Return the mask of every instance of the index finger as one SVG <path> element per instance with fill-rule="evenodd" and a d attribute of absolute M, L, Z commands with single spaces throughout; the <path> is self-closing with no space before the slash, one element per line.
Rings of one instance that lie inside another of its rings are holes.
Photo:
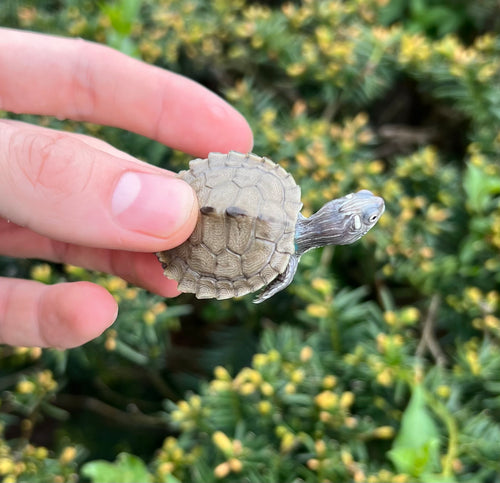
<path fill-rule="evenodd" d="M 196 82 L 182 76 L 136 60 L 108 47 L 79 39 L 70 39 L 0 28 L 0 97 L 0 109 L 21 113 L 50 115 L 118 127 L 152 138 L 172 147 L 197 156 L 204 156 L 210 151 L 226 152 L 232 149 L 244 152 L 251 150 L 253 139 L 250 128 L 244 117 L 222 99 Z"/>

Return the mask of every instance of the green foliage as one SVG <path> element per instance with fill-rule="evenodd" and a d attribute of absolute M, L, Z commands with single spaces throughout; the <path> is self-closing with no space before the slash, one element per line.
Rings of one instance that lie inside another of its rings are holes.
<path fill-rule="evenodd" d="M 439 469 L 439 449 L 440 445 L 438 429 L 426 405 L 424 391 L 420 385 L 416 385 L 413 389 L 411 398 L 407 407 L 402 416 L 400 429 L 389 455 L 395 466 L 399 471 L 424 480 L 436 481 L 439 477 L 437 473 Z"/>
<path fill-rule="evenodd" d="M 130 38 L 133 30 L 134 24 L 137 18 L 141 4 L 141 0 L 121 0 L 115 3 L 101 3 L 99 8 L 109 22 L 109 27 L 106 31 L 106 43 L 111 46 L 129 55 L 134 56 L 138 55 L 136 44 Z"/>
<path fill-rule="evenodd" d="M 147 483 L 152 481 L 151 475 L 148 471 L 146 466 L 141 459 L 133 455 L 122 453 L 118 455 L 115 463 L 110 463 L 106 461 L 93 461 L 82 466 L 81 474 L 95 482 L 102 483 L 129 483 L 142 482 Z"/>
<path fill-rule="evenodd" d="M 224 96 L 248 118 L 255 135 L 255 152 L 270 157 L 291 171 L 301 186 L 306 216 L 330 199 L 356 189 L 370 189 L 385 197 L 387 210 L 376 227 L 355 246 L 327 248 L 305 254 L 293 285 L 267 303 L 255 307 L 250 298 L 200 302 L 187 295 L 168 302 L 126 284 L 123 280 L 74 267 L 0 259 L 0 273 L 7 276 L 27 276 L 47 283 L 87 279 L 105 286 L 121 304 L 118 322 L 95 341 L 71 351 L 0 347 L 1 420 L 4 430 L 0 444 L 0 474 L 4 481 L 76 481 L 79 477 L 99 481 L 209 482 L 214 481 L 333 481 L 337 482 L 492 481 L 500 471 L 500 182 L 500 53 L 499 14 L 497 1 L 363 0 L 254 3 L 243 0 L 148 0 L 32 2 L 8 2 L 0 11 L 0 24 L 103 42 L 148 62 L 190 76 Z M 100 126 L 22 116 L 27 121 L 101 137 L 121 149 L 165 168 L 182 169 L 188 161 L 187 156 L 135 135 Z"/>

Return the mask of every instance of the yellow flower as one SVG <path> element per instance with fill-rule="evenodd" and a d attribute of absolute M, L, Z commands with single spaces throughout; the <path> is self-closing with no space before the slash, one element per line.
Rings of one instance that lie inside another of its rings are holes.
<path fill-rule="evenodd" d="M 355 397 L 353 393 L 351 391 L 347 391 L 343 393 L 342 392 L 340 399 L 340 407 L 344 409 L 346 409 L 350 407 L 354 402 Z"/>
<path fill-rule="evenodd" d="M 409 325 L 413 324 L 419 321 L 420 313 L 418 309 L 414 307 L 408 307 L 404 309 L 403 309 L 400 315 L 401 319 L 402 322 Z"/>
<path fill-rule="evenodd" d="M 241 461 L 239 459 L 235 458 L 231 458 L 228 462 L 229 465 L 232 472 L 237 473 L 241 472 L 243 467 L 243 465 Z"/>
<path fill-rule="evenodd" d="M 375 437 L 381 439 L 390 439 L 394 437 L 395 432 L 393 427 L 389 426 L 381 426 L 377 428 L 373 431 L 374 438 Z"/>
<path fill-rule="evenodd" d="M 177 441 L 175 437 L 170 436 L 166 438 L 163 444 L 163 449 L 167 451 L 173 450 L 177 445 Z"/>
<path fill-rule="evenodd" d="M 265 396 L 269 397 L 273 395 L 274 394 L 274 390 L 273 386 L 269 383 L 265 381 L 261 384 L 260 389 L 261 393 Z"/>
<path fill-rule="evenodd" d="M 295 439 L 294 435 L 290 432 L 286 432 L 283 436 L 281 440 L 280 448 L 282 452 L 287 452 L 291 450 L 294 447 L 295 443 Z"/>
<path fill-rule="evenodd" d="M 190 412 L 190 407 L 188 403 L 184 400 L 182 400 L 178 402 L 177 405 L 179 412 L 185 415 L 188 415 Z"/>
<path fill-rule="evenodd" d="M 230 466 L 228 462 L 224 462 L 220 464 L 214 469 L 214 476 L 219 479 L 225 478 L 230 472 L 231 470 Z"/>
<path fill-rule="evenodd" d="M 271 349 L 268 353 L 268 358 L 269 362 L 276 362 L 281 360 L 281 355 L 278 350 L 274 349 Z"/>
<path fill-rule="evenodd" d="M 299 76 L 305 72 L 306 68 L 305 64 L 298 63 L 294 63 L 289 65 L 286 70 L 288 75 L 292 76 L 290 77 L 295 77 Z"/>
<path fill-rule="evenodd" d="M 342 450 L 340 454 L 342 463 L 347 467 L 351 466 L 354 461 L 352 454 L 348 451 L 346 450 Z"/>
<path fill-rule="evenodd" d="M 392 483 L 407 483 L 409 480 L 409 476 L 406 474 L 397 474 L 392 477 Z"/>
<path fill-rule="evenodd" d="M 123 290 L 127 288 L 127 282 L 119 277 L 115 276 L 110 276 L 107 280 L 105 286 L 110 292 L 115 292 L 121 290 Z"/>
<path fill-rule="evenodd" d="M 212 439 L 214 443 L 225 455 L 228 455 L 232 454 L 232 450 L 233 448 L 232 443 L 230 439 L 226 434 L 221 431 L 217 431 L 212 435 Z"/>
<path fill-rule="evenodd" d="M 314 458 L 310 458 L 306 463 L 307 467 L 313 471 L 317 471 L 320 465 L 320 461 L 318 459 Z"/>
<path fill-rule="evenodd" d="M 18 347 L 14 347 L 14 350 L 15 354 L 22 355 L 23 355 L 29 352 L 29 347 L 21 346 L 16 346 Z"/>
<path fill-rule="evenodd" d="M 360 469 L 357 466 L 354 471 L 353 480 L 354 483 L 365 483 L 366 481 L 366 476 L 364 472 Z"/>
<path fill-rule="evenodd" d="M 368 166 L 368 172 L 371 174 L 378 174 L 382 172 L 384 167 L 384 163 L 382 161 L 378 160 L 373 160 L 375 161 L 370 162 Z"/>
<path fill-rule="evenodd" d="M 397 317 L 394 311 L 385 311 L 384 314 L 384 320 L 387 324 L 391 326 L 395 325 L 396 321 L 397 321 Z"/>
<path fill-rule="evenodd" d="M 35 458 L 42 460 L 46 459 L 48 455 L 48 449 L 42 446 L 41 447 L 37 447 L 35 450 Z"/>
<path fill-rule="evenodd" d="M 261 116 L 262 122 L 266 124 L 272 124 L 276 118 L 277 114 L 277 113 L 275 109 L 268 108 L 263 111 L 263 112 Z"/>
<path fill-rule="evenodd" d="M 327 390 L 320 393 L 315 397 L 315 401 L 319 408 L 326 410 L 330 410 L 336 407 L 338 403 L 338 395 L 331 391 Z"/>
<path fill-rule="evenodd" d="M 358 421 L 355 417 L 351 416 L 346 418 L 344 423 L 346 427 L 352 429 L 358 426 Z"/>
<path fill-rule="evenodd" d="M 383 386 L 388 387 L 393 383 L 393 377 L 392 372 L 390 368 L 386 368 L 381 371 L 381 372 L 377 374 L 376 379 L 379 384 Z"/>
<path fill-rule="evenodd" d="M 286 427 L 282 425 L 278 425 L 275 429 L 275 435 L 282 439 L 287 432 L 288 431 Z"/>
<path fill-rule="evenodd" d="M 105 340 L 104 346 L 106 350 L 110 351 L 114 351 L 116 348 L 117 343 L 116 341 L 116 337 L 112 337 L 110 334 Z"/>
<path fill-rule="evenodd" d="M 142 318 L 145 324 L 148 325 L 154 325 L 156 321 L 156 315 L 150 310 L 146 310 L 143 314 Z"/>
<path fill-rule="evenodd" d="M 167 305 L 163 302 L 158 302 L 151 307 L 151 312 L 156 315 L 158 315 L 166 311 L 167 309 Z"/>
<path fill-rule="evenodd" d="M 139 291 L 137 288 L 133 287 L 129 288 L 127 288 L 124 293 L 124 298 L 127 300 L 132 300 L 136 299 Z"/>
<path fill-rule="evenodd" d="M 53 376 L 52 371 L 48 370 L 44 370 L 37 375 L 37 378 L 39 382 L 44 389 L 48 391 L 54 390 L 57 386 L 57 382 L 54 380 Z"/>
<path fill-rule="evenodd" d="M 87 276 L 87 272 L 84 268 L 73 265 L 68 264 L 64 266 L 64 269 L 67 274 L 72 275 L 79 278 L 83 278 Z"/>
<path fill-rule="evenodd" d="M 315 33 L 317 42 L 319 46 L 322 51 L 327 51 L 332 41 L 331 31 L 328 27 L 324 26 L 321 26 L 316 28 Z"/>
<path fill-rule="evenodd" d="M 39 347 L 32 347 L 34 348 L 30 348 L 29 351 L 31 359 L 35 360 L 41 357 L 42 353 L 42 349 Z"/>
<path fill-rule="evenodd" d="M 476 351 L 472 350 L 467 350 L 466 355 L 466 359 L 473 375 L 479 375 L 481 371 L 481 366 L 480 364 L 478 355 Z"/>
<path fill-rule="evenodd" d="M 382 353 L 386 350 L 388 342 L 388 338 L 387 334 L 383 333 L 379 333 L 376 337 L 377 350 Z"/>
<path fill-rule="evenodd" d="M 258 353 L 253 356 L 253 361 L 252 365 L 256 368 L 262 368 L 266 366 L 268 362 L 268 357 L 266 354 Z"/>
<path fill-rule="evenodd" d="M 424 247 L 423 247 L 419 250 L 419 254 L 424 258 L 429 259 L 433 257 L 434 256 L 434 252 L 433 248 L 426 246 Z"/>
<path fill-rule="evenodd" d="M 251 382 L 246 382 L 241 385 L 238 390 L 239 393 L 244 396 L 247 396 L 253 393 L 257 390 L 257 387 Z"/>
<path fill-rule="evenodd" d="M 189 398 L 189 403 L 192 409 L 198 410 L 201 408 L 202 402 L 201 397 L 198 395 L 194 395 Z"/>
<path fill-rule="evenodd" d="M 337 380 L 336 376 L 332 375 L 328 375 L 324 377 L 322 383 L 322 387 L 325 389 L 331 389 L 336 385 L 337 381 Z"/>
<path fill-rule="evenodd" d="M 432 221 L 436 223 L 440 223 L 444 221 L 449 218 L 450 214 L 448 210 L 444 208 L 439 208 L 436 204 L 432 204 L 428 207 L 427 212 L 427 218 Z"/>
<path fill-rule="evenodd" d="M 174 463 L 170 462 L 165 462 L 161 464 L 160 464 L 158 468 L 158 473 L 163 476 L 169 475 L 174 471 L 175 467 Z"/>
<path fill-rule="evenodd" d="M 441 385 L 436 388 L 436 392 L 438 396 L 444 399 L 448 398 L 450 396 L 451 392 L 451 390 L 449 386 L 445 385 Z"/>
<path fill-rule="evenodd" d="M 283 10 L 282 11 L 286 17 L 290 18 L 294 15 L 296 11 L 296 7 L 290 2 L 283 4 L 281 8 Z"/>
<path fill-rule="evenodd" d="M 302 362 L 306 362 L 310 360 L 312 358 L 313 354 L 313 349 L 309 346 L 305 346 L 301 349 L 300 356 L 300 361 Z"/>
<path fill-rule="evenodd" d="M 490 308 L 490 310 L 496 310 L 500 301 L 500 293 L 494 290 L 491 291 L 486 294 L 486 299 L 487 303 Z"/>
<path fill-rule="evenodd" d="M 489 314 L 484 317 L 484 322 L 486 327 L 490 329 L 499 329 L 500 327 L 500 319 L 499 319 L 493 315 Z"/>
<path fill-rule="evenodd" d="M 317 440 L 314 445 L 315 447 L 316 454 L 319 456 L 323 456 L 326 452 L 326 445 L 324 441 L 325 440 Z"/>
<path fill-rule="evenodd" d="M 317 304 L 310 304 L 306 307 L 306 311 L 310 316 L 318 318 L 326 317 L 328 314 L 328 308 L 323 305 Z"/>
<path fill-rule="evenodd" d="M 51 279 L 52 272 L 50 264 L 38 264 L 31 269 L 31 279 L 44 283 L 49 283 Z"/>
<path fill-rule="evenodd" d="M 304 371 L 301 369 L 297 369 L 293 371 L 290 376 L 291 381 L 295 384 L 300 384 L 303 380 L 305 376 Z"/>
<path fill-rule="evenodd" d="M 176 447 L 172 449 L 171 454 L 171 458 L 173 462 L 181 462 L 183 458 L 184 454 L 184 450 L 180 447 L 176 446 Z"/>
<path fill-rule="evenodd" d="M 324 423 L 329 423 L 332 419 L 332 414 L 327 411 L 322 410 L 319 414 L 319 420 Z"/>
<path fill-rule="evenodd" d="M 490 81 L 493 76 L 498 72 L 498 66 L 495 66 L 491 64 L 488 64 L 483 66 L 479 69 L 477 73 L 477 77 L 480 82 L 486 82 Z"/>
<path fill-rule="evenodd" d="M 266 415 L 270 413 L 272 409 L 272 404 L 268 401 L 260 401 L 258 404 L 258 410 L 262 415 Z"/>
<path fill-rule="evenodd" d="M 315 278 L 314 280 L 313 278 L 311 285 L 314 289 L 318 291 L 324 295 L 326 295 L 330 294 L 332 290 L 332 286 L 331 282 L 325 279 L 321 278 Z"/>
<path fill-rule="evenodd" d="M 34 383 L 30 381 L 26 380 L 22 380 L 24 381 L 21 381 L 17 384 L 16 391 L 21 394 L 28 394 L 33 393 L 36 387 Z"/>
<path fill-rule="evenodd" d="M 262 382 L 262 377 L 261 373 L 253 369 L 250 369 L 248 373 L 248 378 L 252 383 L 256 385 L 260 385 Z"/>
<path fill-rule="evenodd" d="M 225 368 L 221 366 L 217 366 L 214 370 L 214 374 L 216 379 L 223 381 L 230 381 L 231 377 L 229 373 Z"/>
<path fill-rule="evenodd" d="M 424 36 L 419 34 L 408 34 L 406 33 L 402 35 L 401 40 L 399 57 L 401 62 L 405 63 L 416 62 L 424 62 L 428 60 L 431 54 L 431 49 L 428 42 Z"/>
<path fill-rule="evenodd" d="M 18 461 L 15 465 L 14 473 L 17 475 L 19 475 L 25 472 L 27 467 L 26 463 L 22 461 Z"/>
<path fill-rule="evenodd" d="M 59 460 L 62 464 L 67 464 L 73 461 L 75 458 L 77 454 L 76 448 L 73 446 L 68 446 L 63 449 L 63 450 L 60 455 Z"/>
<path fill-rule="evenodd" d="M 14 462 L 9 458 L 5 457 L 1 457 L 0 460 L 0 475 L 5 475 L 12 472 L 14 469 Z"/>
<path fill-rule="evenodd" d="M 482 298 L 482 293 L 479 288 L 475 287 L 470 287 L 466 289 L 465 296 L 469 299 L 475 304 L 478 305 L 480 302 Z"/>
<path fill-rule="evenodd" d="M 475 38 L 474 45 L 478 50 L 479 50 L 483 51 L 492 49 L 495 45 L 496 39 L 497 38 L 490 33 L 488 33 Z"/>

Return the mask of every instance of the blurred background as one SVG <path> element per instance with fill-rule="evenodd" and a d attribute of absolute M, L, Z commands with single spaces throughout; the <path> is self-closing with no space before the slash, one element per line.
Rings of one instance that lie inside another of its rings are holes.
<path fill-rule="evenodd" d="M 369 189 L 385 198 L 387 210 L 376 227 L 354 246 L 324 248 L 304 255 L 293 285 L 257 307 L 249 296 L 237 300 L 199 301 L 187 294 L 167 301 L 130 285 L 116 277 L 41 261 L 0 258 L 0 274 L 53 283 L 87 279 L 106 287 L 121 304 L 117 322 L 99 338 L 73 351 L 0 346 L 0 479 L 5 482 L 201 482 L 224 481 L 267 482 L 499 482 L 500 469 L 500 72 L 500 5 L 497 0 L 322 0 L 252 2 L 243 0 L 127 0 L 107 1 L 43 0 L 23 1 L 3 0 L 0 4 L 0 25 L 101 42 L 139 59 L 191 77 L 221 95 L 245 115 L 255 134 L 254 153 L 272 158 L 291 172 L 301 187 L 306 216 L 328 200 L 358 189 Z M 190 157 L 137 135 L 109 127 L 0 112 L 0 116 L 96 136 L 145 161 L 177 171 L 186 167 Z"/>

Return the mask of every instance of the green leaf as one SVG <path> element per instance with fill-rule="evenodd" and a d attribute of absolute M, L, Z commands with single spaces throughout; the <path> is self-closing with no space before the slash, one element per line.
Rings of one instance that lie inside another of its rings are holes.
<path fill-rule="evenodd" d="M 399 472 L 409 474 L 413 476 L 420 476 L 425 472 L 427 472 L 432 465 L 431 461 L 435 452 L 439 452 L 439 440 L 435 439 L 432 439 L 417 448 L 399 447 L 392 449 L 389 453 L 390 458 Z"/>
<path fill-rule="evenodd" d="M 467 198 L 467 204 L 470 210 L 475 213 L 484 213 L 488 208 L 492 200 L 494 195 L 500 193 L 500 179 L 494 176 L 490 176 L 480 168 L 474 165 L 469 163 L 466 170 L 463 183 Z"/>
<path fill-rule="evenodd" d="M 430 473 L 438 471 L 440 466 L 439 462 L 440 456 L 439 450 L 440 442 L 438 429 L 426 405 L 424 391 L 421 385 L 415 385 L 412 395 L 408 405 L 402 417 L 401 427 L 389 455 L 398 472 L 407 473 L 413 476 L 417 477 L 425 473 Z"/>
<path fill-rule="evenodd" d="M 126 453 L 120 453 L 117 457 L 116 461 L 112 463 L 102 460 L 98 460 L 87 463 L 82 466 L 81 473 L 84 477 L 91 479 L 94 483 L 133 483 L 142 482 L 147 483 L 152 481 L 152 477 L 143 461 L 136 456 Z"/>

